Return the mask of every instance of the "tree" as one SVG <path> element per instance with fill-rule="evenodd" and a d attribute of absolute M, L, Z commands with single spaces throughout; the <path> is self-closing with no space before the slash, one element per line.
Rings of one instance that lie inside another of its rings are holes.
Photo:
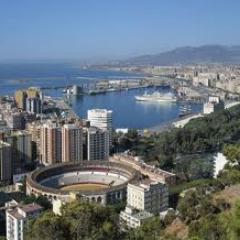
<path fill-rule="evenodd" d="M 160 240 L 160 235 L 162 234 L 163 226 L 162 222 L 160 221 L 159 217 L 155 217 L 147 221 L 142 225 L 138 228 L 131 230 L 128 232 L 125 238 L 125 240 Z"/>
<path fill-rule="evenodd" d="M 31 239 L 38 240 L 56 240 L 54 239 L 61 240 L 68 239 L 70 235 L 69 236 L 69 232 L 67 224 L 64 220 L 64 219 L 59 216 L 54 215 L 53 213 L 47 212 L 42 215 L 42 216 L 38 217 L 35 221 L 30 221 L 25 230 L 25 239 L 28 240 L 33 240 Z"/>
<path fill-rule="evenodd" d="M 88 237 L 92 235 L 96 239 L 102 239 L 103 236 L 109 236 L 108 240 L 109 239 L 114 239 L 118 234 L 118 229 L 117 222 L 118 218 L 117 215 L 112 208 L 107 207 L 103 207 L 99 205 L 86 203 L 73 202 L 63 207 L 62 212 L 63 216 L 69 224 L 70 233 L 73 239 L 83 239 Z"/>
<path fill-rule="evenodd" d="M 240 201 L 237 201 L 234 207 L 233 212 L 231 217 L 232 217 L 229 225 L 231 230 L 230 229 L 231 240 L 238 240 L 240 235 Z"/>
<path fill-rule="evenodd" d="M 185 195 L 180 201 L 177 208 L 179 211 L 183 220 L 188 221 L 186 222 L 197 219 L 197 211 L 196 206 L 198 206 L 199 202 L 199 196 L 196 190 L 189 190 L 189 191 L 185 193 Z"/>
<path fill-rule="evenodd" d="M 224 146 L 224 154 L 230 162 L 234 164 L 238 164 L 239 166 L 240 162 L 240 144 L 228 144 Z"/>
<path fill-rule="evenodd" d="M 117 216 L 113 209 L 108 207 L 105 207 L 95 204 L 84 203 L 76 201 L 65 205 L 62 209 L 62 215 L 60 216 L 54 215 L 53 213 L 47 212 L 42 215 L 35 220 L 29 222 L 28 226 L 26 228 L 26 239 L 28 240 L 32 239 L 37 240 L 63 240 L 67 239 L 76 240 L 102 240 L 107 239 L 111 240 L 118 239 L 120 235 L 117 220 Z"/>
<path fill-rule="evenodd" d="M 227 232 L 223 224 L 220 220 L 218 216 L 219 215 L 211 215 L 207 217 L 202 217 L 201 219 L 190 224 L 190 236 L 195 237 L 199 237 L 200 239 L 209 240 L 224 240 L 228 239 L 227 236 Z"/>
<path fill-rule="evenodd" d="M 184 157 L 178 161 L 177 156 L 181 155 L 183 156 L 195 154 L 212 153 L 221 150 L 225 144 L 234 143 L 238 145 L 230 149 L 229 150 L 230 159 L 239 163 L 240 159 L 240 106 L 236 106 L 229 109 L 216 112 L 202 118 L 193 119 L 181 129 L 174 129 L 154 135 L 144 136 L 137 135 L 137 132 L 133 131 L 123 137 L 121 144 L 125 147 L 127 147 L 138 155 L 142 155 L 146 162 L 155 161 L 159 162 L 158 166 L 166 170 L 173 170 L 178 173 L 179 171 L 179 165 L 182 166 L 184 162 Z M 191 161 L 191 165 L 188 169 L 186 164 L 182 169 L 186 179 L 190 179 L 192 173 L 195 169 L 195 174 L 198 178 L 202 177 L 206 178 L 210 177 L 209 168 L 211 165 L 211 158 L 206 162 L 210 164 L 203 164 L 202 158 L 197 161 Z"/>

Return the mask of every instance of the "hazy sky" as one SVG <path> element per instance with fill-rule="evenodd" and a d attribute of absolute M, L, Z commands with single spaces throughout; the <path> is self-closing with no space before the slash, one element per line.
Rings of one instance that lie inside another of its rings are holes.
<path fill-rule="evenodd" d="M 240 45 L 240 0 L 0 0 L 0 61 L 15 59 L 75 59 L 98 58 L 119 58 L 149 53 L 155 53 L 181 46 L 191 45 L 196 46 L 206 44 Z"/>

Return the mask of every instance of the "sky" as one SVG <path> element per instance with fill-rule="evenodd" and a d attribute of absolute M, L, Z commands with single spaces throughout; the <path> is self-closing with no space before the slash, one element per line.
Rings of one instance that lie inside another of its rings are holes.
<path fill-rule="evenodd" d="M 207 44 L 240 45 L 240 0 L 235 0 L 0 0 L 0 61 L 54 59 L 58 60 L 71 59 L 115 59 L 126 58 L 144 54 L 153 54 L 183 46 L 198 46 Z"/>

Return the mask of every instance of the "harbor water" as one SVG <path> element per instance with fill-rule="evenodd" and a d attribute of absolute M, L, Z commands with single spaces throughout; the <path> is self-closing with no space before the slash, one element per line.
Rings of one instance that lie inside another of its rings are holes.
<path fill-rule="evenodd" d="M 178 102 L 146 102 L 136 101 L 135 96 L 144 94 L 145 92 L 150 93 L 157 91 L 164 93 L 168 93 L 172 89 L 168 88 L 152 88 L 138 89 L 108 92 L 104 94 L 76 96 L 70 96 L 68 99 L 76 113 L 82 118 L 86 118 L 88 109 L 97 108 L 104 108 L 113 110 L 113 124 L 115 128 L 132 128 L 145 129 L 166 124 L 178 118 L 180 106 L 184 103 Z M 0 65 L 0 95 L 13 95 L 16 90 L 27 88 L 31 86 L 40 87 L 53 87 L 76 84 L 79 85 L 89 84 L 97 80 L 128 79 L 141 78 L 142 74 L 132 74 L 128 73 L 98 70 L 83 70 L 77 67 L 59 64 L 53 65 L 47 65 L 30 64 L 26 65 Z M 55 97 L 59 97 L 63 96 L 61 88 L 57 90 L 45 90 L 43 94 Z M 192 112 L 196 113 L 202 110 L 202 103 L 190 103 Z"/>

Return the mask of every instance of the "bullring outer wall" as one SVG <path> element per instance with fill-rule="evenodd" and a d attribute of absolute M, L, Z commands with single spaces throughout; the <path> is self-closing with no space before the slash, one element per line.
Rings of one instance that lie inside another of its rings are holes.
<path fill-rule="evenodd" d="M 86 191 L 77 191 L 78 194 L 84 197 L 87 201 L 100 203 L 104 205 L 109 204 L 113 204 L 117 202 L 120 202 L 126 198 L 126 189 L 129 182 L 131 183 L 139 180 L 141 175 L 140 173 L 132 168 L 127 166 L 123 164 L 106 161 L 96 161 L 92 162 L 88 161 L 84 161 L 79 163 L 65 163 L 57 164 L 38 169 L 33 172 L 27 176 L 26 186 L 28 195 L 32 194 L 36 196 L 40 196 L 41 195 L 45 196 L 50 200 L 55 199 L 59 199 L 67 202 L 70 198 L 71 192 L 69 191 L 64 191 L 58 188 L 44 186 L 40 183 L 45 179 L 48 179 L 52 177 L 66 173 L 77 172 L 85 171 L 94 173 L 94 171 L 100 171 L 106 173 L 106 177 L 109 172 L 123 176 L 128 179 L 124 183 L 104 189 L 93 191 L 88 190 Z"/>

